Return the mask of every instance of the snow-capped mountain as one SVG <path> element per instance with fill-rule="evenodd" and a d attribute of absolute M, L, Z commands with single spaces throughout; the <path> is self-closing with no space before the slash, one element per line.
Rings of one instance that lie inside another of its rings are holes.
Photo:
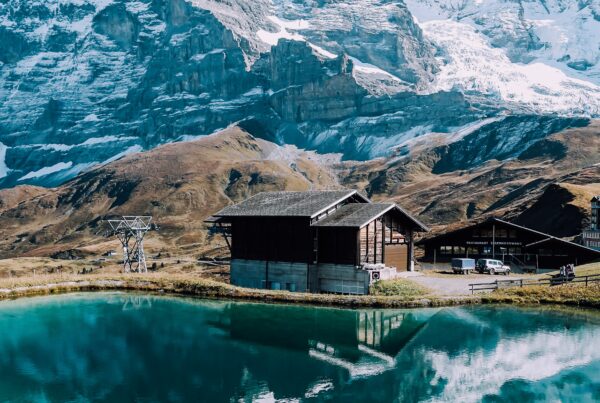
<path fill-rule="evenodd" d="M 598 94 L 600 83 L 600 1 L 543 0 L 535 1 L 511 0 L 473 0 L 451 1 L 429 0 L 406 0 L 407 5 L 424 33 L 424 37 L 436 45 L 440 51 L 439 59 L 442 66 L 430 90 L 437 90 L 453 88 L 493 95 L 508 103 L 518 103 L 538 113 L 551 112 L 599 115 L 600 98 Z"/>
<path fill-rule="evenodd" d="M 501 151 L 486 153 L 486 158 L 510 158 L 525 145 L 552 132 L 600 115 L 600 79 L 599 70 L 600 17 L 598 0 L 530 1 L 471 0 L 455 1 L 415 0 L 351 0 L 333 2 L 281 0 L 10 0 L 0 4 L 0 188 L 27 183 L 55 185 L 91 167 L 158 144 L 206 135 L 236 122 L 257 136 L 323 152 L 341 153 L 347 159 L 365 159 L 409 152 L 414 139 L 445 132 L 449 141 L 457 141 L 470 134 L 474 138 L 503 137 Z"/>

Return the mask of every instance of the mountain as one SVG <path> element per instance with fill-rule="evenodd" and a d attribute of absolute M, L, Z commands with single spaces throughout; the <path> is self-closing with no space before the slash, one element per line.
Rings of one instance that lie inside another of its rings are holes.
<path fill-rule="evenodd" d="M 368 161 L 342 161 L 339 155 L 323 155 L 298 149 L 294 146 L 282 146 L 254 137 L 236 126 L 196 140 L 163 145 L 150 151 L 133 154 L 90 170 L 56 188 L 22 186 L 0 190 L 0 257 L 31 256 L 77 256 L 89 251 L 103 251 L 116 247 L 106 239 L 108 218 L 129 214 L 152 215 L 161 231 L 151 233 L 146 246 L 151 253 L 167 250 L 177 254 L 222 254 L 225 246 L 222 239 L 209 231 L 203 220 L 223 207 L 262 191 L 324 189 L 347 187 L 358 189 L 373 199 L 396 201 L 437 231 L 448 225 L 459 225 L 467 220 L 498 216 L 561 236 L 575 236 L 587 222 L 590 197 L 600 191 L 600 166 L 597 161 L 600 144 L 600 122 L 593 122 L 590 126 L 567 130 L 539 140 L 509 161 L 489 160 L 477 167 L 459 171 L 437 172 L 435 167 L 452 153 L 443 135 L 419 145 L 405 158 L 384 158 Z"/>
<path fill-rule="evenodd" d="M 440 140 L 448 144 L 446 156 L 435 167 L 436 174 L 481 167 L 491 160 L 508 161 L 517 157 L 520 150 L 567 128 L 585 127 L 600 114 L 600 78 L 598 74 L 599 0 L 465 1 L 451 3 L 432 0 L 371 0 L 302 2 L 287 0 L 11 0 L 0 4 L 0 188 L 18 185 L 58 186 L 82 173 L 125 156 L 165 144 L 205 136 L 234 124 L 256 136 L 283 146 L 292 145 L 324 154 L 337 153 L 345 160 L 368 161 L 381 156 L 388 160 L 409 158 L 415 147 L 429 146 Z"/>

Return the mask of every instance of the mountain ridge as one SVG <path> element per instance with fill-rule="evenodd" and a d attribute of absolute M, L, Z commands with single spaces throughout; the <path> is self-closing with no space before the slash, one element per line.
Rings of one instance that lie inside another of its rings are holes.
<path fill-rule="evenodd" d="M 153 215 L 161 230 L 151 235 L 149 246 L 152 250 L 185 250 L 191 253 L 221 253 L 224 245 L 203 223 L 204 219 L 226 205 L 240 201 L 260 191 L 352 188 L 364 192 L 374 200 L 397 202 L 424 222 L 432 226 L 435 232 L 473 220 L 496 216 L 522 223 L 560 236 L 574 236 L 585 226 L 589 208 L 586 198 L 599 191 L 600 168 L 594 150 L 600 145 L 600 124 L 596 121 L 586 127 L 564 131 L 551 137 L 565 146 L 565 156 L 541 155 L 528 159 L 505 161 L 488 161 L 485 166 L 460 171 L 438 174 L 431 172 L 445 145 L 421 150 L 403 159 L 380 159 L 362 162 L 342 162 L 338 156 L 325 156 L 288 146 L 280 146 L 253 136 L 236 127 L 189 142 L 164 145 L 153 150 L 130 155 L 82 174 L 63 185 L 53 189 L 25 186 L 0 190 L 0 249 L 3 257 L 26 256 L 52 256 L 64 252 L 113 245 L 105 239 L 107 228 L 104 220 L 118 215 L 141 214 Z M 567 221 L 538 220 L 539 215 L 568 217 Z"/>
<path fill-rule="evenodd" d="M 414 143 L 442 134 L 452 137 L 475 128 L 497 132 L 481 138 L 483 142 L 504 138 L 518 148 L 529 138 L 552 135 L 554 128 L 544 129 L 543 121 L 556 120 L 555 128 L 562 129 L 575 120 L 596 117 L 600 91 L 596 91 L 593 51 L 586 58 L 564 47 L 532 28 L 541 17 L 538 11 L 521 19 L 514 6 L 518 1 L 510 2 L 498 33 L 481 20 L 484 16 L 492 21 L 496 3 L 475 9 L 471 3 L 465 2 L 472 15 L 468 19 L 457 10 L 438 10 L 440 21 L 423 18 L 422 9 L 437 10 L 439 3 L 417 0 L 401 3 L 384 0 L 306 4 L 285 0 L 233 1 L 201 0 L 143 0 L 11 1 L 0 6 L 0 38 L 5 38 L 0 49 L 0 188 L 24 184 L 56 186 L 99 164 L 108 163 L 124 155 L 215 132 L 236 123 L 259 137 L 324 153 L 342 153 L 345 160 L 361 160 L 407 154 Z M 538 42 L 561 57 L 570 51 L 577 66 L 592 64 L 585 69 L 570 68 L 567 61 L 551 64 L 543 48 L 519 45 L 526 59 L 519 60 L 503 39 L 513 26 L 528 25 L 518 35 L 537 32 Z M 553 8 L 546 14 L 557 28 L 567 29 L 569 21 L 581 21 L 574 33 L 593 32 L 600 24 L 593 15 L 596 0 L 583 5 L 581 15 L 591 15 L 585 21 L 567 9 Z M 471 43 L 464 38 L 477 38 L 477 48 L 449 48 L 448 39 L 432 35 L 433 24 L 445 24 L 443 32 L 456 34 L 462 47 Z M 484 64 L 488 57 L 502 69 Z M 460 67 L 455 62 L 463 59 L 471 63 Z M 502 159 L 503 152 L 489 156 Z M 530 129 L 522 124 L 529 118 Z"/>

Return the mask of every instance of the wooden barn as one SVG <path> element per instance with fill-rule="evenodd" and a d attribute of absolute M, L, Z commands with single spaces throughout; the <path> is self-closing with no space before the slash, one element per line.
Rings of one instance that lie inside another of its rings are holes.
<path fill-rule="evenodd" d="M 284 289 L 292 291 L 329 292 L 353 294 L 366 294 L 373 279 L 394 277 L 396 270 L 411 270 L 414 264 L 414 232 L 427 231 L 425 226 L 394 203 L 371 203 L 367 198 L 352 190 L 336 190 L 334 191 L 274 192 L 260 193 L 238 204 L 226 207 L 207 220 L 225 234 L 231 251 L 231 282 L 236 285 L 255 288 Z"/>
<path fill-rule="evenodd" d="M 526 271 L 547 270 L 554 270 L 565 264 L 583 264 L 600 259 L 600 251 L 525 227 L 496 218 L 493 218 L 476 224 L 420 241 L 417 245 L 425 249 L 423 261 L 432 263 L 447 262 L 456 257 L 483 258 L 490 258 L 502 260 L 513 268 Z"/>

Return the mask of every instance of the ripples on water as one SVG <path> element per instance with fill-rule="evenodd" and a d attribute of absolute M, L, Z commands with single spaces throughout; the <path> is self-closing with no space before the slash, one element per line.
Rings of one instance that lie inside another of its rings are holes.
<path fill-rule="evenodd" d="M 491 401 L 600 401 L 600 314 L 594 311 L 540 308 L 480 307 L 404 310 L 350 310 L 209 301 L 112 293 L 67 295 L 0 302 L 0 401 L 174 401 L 288 401 L 311 400 L 354 401 Z"/>

